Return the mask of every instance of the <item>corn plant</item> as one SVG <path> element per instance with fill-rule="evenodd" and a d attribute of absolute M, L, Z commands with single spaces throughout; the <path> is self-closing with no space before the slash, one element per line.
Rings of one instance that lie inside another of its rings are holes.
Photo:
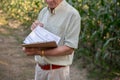
<path fill-rule="evenodd" d="M 79 48 L 76 52 L 77 58 L 81 57 L 79 56 L 85 57 L 91 61 L 91 63 L 92 63 L 98 67 L 102 68 L 104 71 L 108 71 L 110 73 L 107 75 L 112 75 L 112 77 L 119 76 L 120 74 L 120 1 L 116 0 L 68 0 L 68 2 L 72 5 L 78 10 L 80 14 L 82 19 L 81 32 L 80 37 Z"/>

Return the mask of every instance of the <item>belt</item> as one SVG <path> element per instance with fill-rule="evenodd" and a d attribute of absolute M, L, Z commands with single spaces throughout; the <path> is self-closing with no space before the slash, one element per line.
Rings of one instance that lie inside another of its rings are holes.
<path fill-rule="evenodd" d="M 54 69 L 58 69 L 62 67 L 66 67 L 65 66 L 57 65 L 49 64 L 43 65 L 37 64 L 42 68 L 40 69 L 47 70 Z"/>

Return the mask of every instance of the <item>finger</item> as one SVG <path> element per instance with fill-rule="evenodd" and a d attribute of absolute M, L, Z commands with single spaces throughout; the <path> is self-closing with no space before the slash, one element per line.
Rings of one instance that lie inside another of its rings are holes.
<path fill-rule="evenodd" d="M 36 19 L 35 24 L 40 26 L 43 27 L 44 26 L 43 23 L 42 23 L 37 20 Z"/>
<path fill-rule="evenodd" d="M 33 52 L 33 50 L 31 49 L 26 49 L 25 52 Z"/>
<path fill-rule="evenodd" d="M 30 56 L 34 55 L 34 52 L 26 52 L 27 56 Z"/>
<path fill-rule="evenodd" d="M 32 23 L 31 30 L 35 29 L 34 28 L 34 25 Z"/>
<path fill-rule="evenodd" d="M 25 51 L 25 47 L 22 47 L 22 50 Z"/>
<path fill-rule="evenodd" d="M 37 24 L 41 27 L 45 26 L 41 23 Z"/>
<path fill-rule="evenodd" d="M 26 52 L 36 52 L 38 50 L 35 48 L 26 48 Z"/>
<path fill-rule="evenodd" d="M 31 30 L 34 30 L 36 28 L 37 24 L 37 23 L 34 22 L 31 27 Z"/>

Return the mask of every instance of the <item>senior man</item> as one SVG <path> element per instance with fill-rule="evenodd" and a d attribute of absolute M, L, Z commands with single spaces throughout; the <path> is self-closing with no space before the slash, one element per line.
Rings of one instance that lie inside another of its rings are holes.
<path fill-rule="evenodd" d="M 45 0 L 48 6 L 42 9 L 39 14 L 38 17 L 38 19 L 32 24 L 31 28 L 32 30 L 38 25 L 39 25 L 47 30 L 60 37 L 61 38 L 58 44 L 58 47 L 56 48 L 51 49 L 41 50 L 26 48 L 23 50 L 25 51 L 27 55 L 35 55 L 35 60 L 37 64 L 36 63 L 35 76 L 35 80 L 70 80 L 70 76 L 69 71 L 70 73 L 69 67 L 72 63 L 73 62 L 74 50 L 75 49 L 78 47 L 78 43 L 80 30 L 80 26 L 81 18 L 77 10 L 74 8 L 64 0 Z"/>

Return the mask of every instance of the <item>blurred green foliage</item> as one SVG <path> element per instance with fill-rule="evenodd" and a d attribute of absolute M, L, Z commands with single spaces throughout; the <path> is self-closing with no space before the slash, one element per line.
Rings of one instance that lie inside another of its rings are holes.
<path fill-rule="evenodd" d="M 76 56 L 77 58 L 82 57 L 84 57 L 90 61 L 90 63 L 92 63 L 98 67 L 95 68 L 100 68 L 102 69 L 100 70 L 107 73 L 103 73 L 104 77 L 106 77 L 106 79 L 105 80 L 107 80 L 107 76 L 109 75 L 109 77 L 113 78 L 117 76 L 120 76 L 120 1 L 116 0 L 68 0 L 68 2 L 76 8 L 79 12 L 82 18 L 81 32 L 80 37 L 79 50 L 78 48 Z M 100 76 L 98 80 L 104 80 L 103 79 L 103 75 L 100 79 Z M 102 73 L 101 71 L 101 75 L 103 74 Z M 111 80 L 110 78 L 109 80 Z"/>
<path fill-rule="evenodd" d="M 94 64 L 96 67 L 97 70 L 98 68 L 102 71 L 100 71 L 101 75 L 95 80 L 113 80 L 111 79 L 117 76 L 120 76 L 120 1 L 118 0 L 67 0 L 70 4 L 74 6 L 79 12 L 81 16 L 82 20 L 81 25 L 81 31 L 80 38 L 79 47 L 76 52 L 76 59 L 78 59 L 81 57 L 88 61 L 90 63 Z M 44 5 L 44 0 L 0 0 L 0 9 L 1 9 L 10 16 L 8 17 L 11 18 L 17 19 L 24 23 L 31 24 L 37 17 L 39 12 L 45 4 Z M 95 74 L 96 74 L 96 72 L 92 73 Z"/>
<path fill-rule="evenodd" d="M 18 20 L 24 23 L 28 23 L 29 24 L 34 21 L 37 17 L 39 12 L 44 5 L 43 6 L 44 0 L 0 0 L 0 8 L 6 13 L 8 13 L 6 14 L 10 17 L 9 18 L 19 19 Z"/>

